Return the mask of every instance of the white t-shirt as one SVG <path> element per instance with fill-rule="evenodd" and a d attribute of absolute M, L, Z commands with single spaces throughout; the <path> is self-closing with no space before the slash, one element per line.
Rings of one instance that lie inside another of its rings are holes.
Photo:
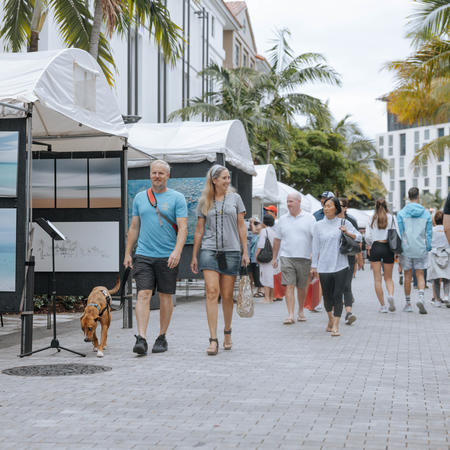
<path fill-rule="evenodd" d="M 295 217 L 290 214 L 289 212 L 280 217 L 274 227 L 275 237 L 281 240 L 279 256 L 284 257 L 311 258 L 313 231 L 316 220 L 312 214 L 300 210 L 300 214 Z"/>
<path fill-rule="evenodd" d="M 448 242 L 445 234 L 443 225 L 438 225 L 433 227 L 432 238 L 432 248 L 446 248 L 450 247 Z"/>

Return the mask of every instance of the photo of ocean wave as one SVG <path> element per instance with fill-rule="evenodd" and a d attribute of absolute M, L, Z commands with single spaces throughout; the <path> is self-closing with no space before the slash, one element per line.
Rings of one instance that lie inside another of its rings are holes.
<path fill-rule="evenodd" d="M 88 183 L 87 172 L 87 159 L 62 159 L 56 161 L 56 208 L 87 208 L 88 202 L 87 198 L 88 194 L 87 181 Z"/>
<path fill-rule="evenodd" d="M 167 183 L 168 187 L 182 193 L 185 197 L 188 210 L 188 232 L 186 244 L 192 244 L 197 220 L 197 207 L 200 196 L 205 184 L 205 177 L 194 177 L 192 178 L 170 178 Z M 128 213 L 129 223 L 131 222 L 132 214 L 132 208 L 133 200 L 137 193 L 146 190 L 152 185 L 149 179 L 145 180 L 128 180 Z"/>
<path fill-rule="evenodd" d="M 14 292 L 16 289 L 16 209 L 11 209 L 1 208 L 0 211 L 0 292 Z"/>
<path fill-rule="evenodd" d="M 19 133 L 15 131 L 11 132 L 0 132 L 0 196 L 13 197 L 17 197 L 17 178 L 18 156 L 18 137 Z"/>
<path fill-rule="evenodd" d="M 98 159 L 89 159 L 89 186 L 90 208 L 121 208 L 121 183 L 120 158 L 100 158 Z"/>

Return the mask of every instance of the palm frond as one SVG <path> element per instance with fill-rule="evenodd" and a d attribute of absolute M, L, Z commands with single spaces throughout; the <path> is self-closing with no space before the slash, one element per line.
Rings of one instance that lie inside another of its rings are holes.
<path fill-rule="evenodd" d="M 5 0 L 3 8 L 3 18 L 0 31 L 0 36 L 4 41 L 4 51 L 20 52 L 26 46 L 30 33 L 30 28 L 33 12 L 33 0 Z"/>
<path fill-rule="evenodd" d="M 432 36 L 440 36 L 448 34 L 450 26 L 450 5 L 448 0 L 417 0 L 418 5 L 415 12 L 410 17 L 409 25 L 410 29 L 409 36 L 414 38 L 414 43 L 419 43 L 422 41 L 427 40 Z"/>
<path fill-rule="evenodd" d="M 442 159 L 450 147 L 450 135 L 446 135 L 436 139 L 426 144 L 421 148 L 417 152 L 411 163 L 411 167 L 420 167 L 426 165 L 429 160 L 434 157 L 438 160 Z"/>

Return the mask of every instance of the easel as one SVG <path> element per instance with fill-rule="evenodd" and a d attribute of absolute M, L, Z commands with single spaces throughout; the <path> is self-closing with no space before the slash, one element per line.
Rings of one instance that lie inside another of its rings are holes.
<path fill-rule="evenodd" d="M 78 355 L 84 357 L 87 355 L 61 346 L 60 345 L 56 333 L 56 285 L 55 262 L 55 253 L 54 244 L 55 240 L 66 240 L 65 236 L 48 220 L 44 218 L 39 218 L 35 220 L 39 226 L 51 237 L 52 241 L 52 290 L 53 312 L 53 338 L 49 346 L 33 351 L 20 354 L 20 357 L 28 356 L 54 347 L 59 353 L 61 349 Z"/>

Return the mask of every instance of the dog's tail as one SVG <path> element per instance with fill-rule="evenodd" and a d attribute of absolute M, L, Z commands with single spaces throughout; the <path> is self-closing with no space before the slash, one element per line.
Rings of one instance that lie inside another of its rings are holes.
<path fill-rule="evenodd" d="M 120 287 L 120 276 L 118 276 L 116 282 L 115 286 L 110 290 L 108 290 L 109 294 L 112 295 L 116 294 L 119 291 Z"/>

